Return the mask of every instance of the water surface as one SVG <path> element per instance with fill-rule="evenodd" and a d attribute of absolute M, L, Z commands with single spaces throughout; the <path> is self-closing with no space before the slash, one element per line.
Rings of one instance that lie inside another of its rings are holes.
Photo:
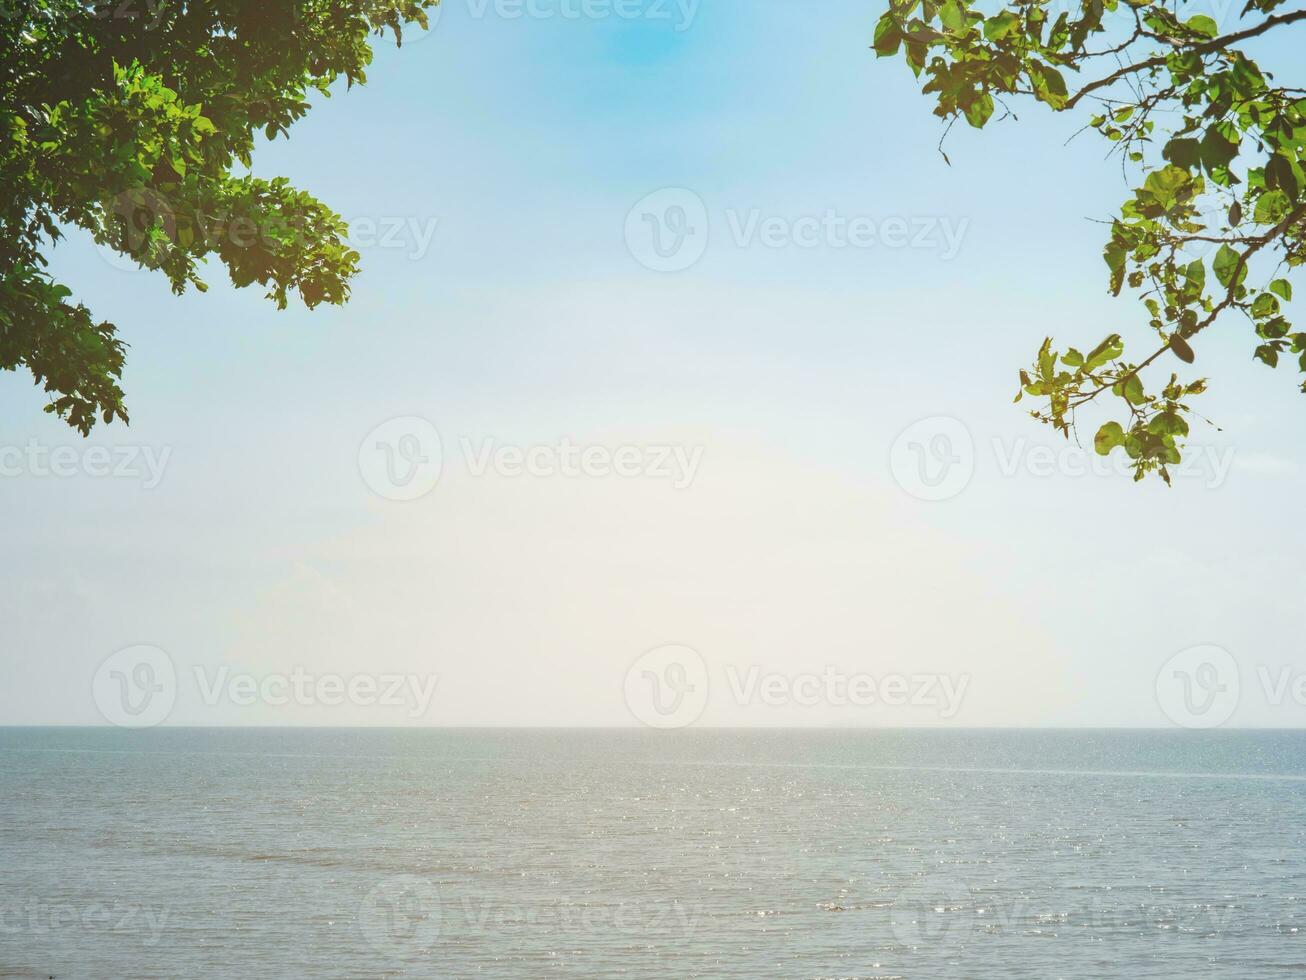
<path fill-rule="evenodd" d="M 0 729 L 0 976 L 77 978 L 644 977 L 1284 977 L 1306 975 L 1301 896 L 1306 893 L 1306 734 L 1285 732 L 917 731 L 727 732 L 416 730 Z"/>

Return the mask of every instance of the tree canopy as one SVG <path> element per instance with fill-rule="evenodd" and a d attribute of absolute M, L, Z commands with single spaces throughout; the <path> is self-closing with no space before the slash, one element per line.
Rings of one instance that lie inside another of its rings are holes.
<path fill-rule="evenodd" d="M 311 95 L 327 95 L 335 82 L 362 83 L 372 56 L 368 37 L 391 30 L 400 44 L 404 24 L 425 25 L 431 0 L 0 0 L 0 369 L 27 368 L 51 397 L 46 408 L 86 435 L 98 419 L 128 418 L 119 384 L 125 351 L 115 327 L 72 299 L 72 289 L 49 276 L 44 252 L 71 226 L 84 228 L 102 245 L 166 276 L 174 292 L 205 287 L 197 269 L 208 256 L 218 256 L 237 287 L 260 283 L 280 308 L 296 293 L 307 307 L 345 301 L 359 257 L 346 242 L 347 227 L 339 215 L 283 178 L 256 178 L 249 170 L 257 136 L 274 138 L 307 112 Z"/>
<path fill-rule="evenodd" d="M 1112 222 L 1104 253 L 1110 291 L 1117 296 L 1127 289 L 1138 297 L 1156 341 L 1128 358 L 1121 333 L 1111 333 L 1090 347 L 1061 349 L 1048 337 L 1029 370 L 1021 370 L 1017 400 L 1030 395 L 1043 403 L 1030 414 L 1069 436 L 1076 430 L 1077 411 L 1104 394 L 1117 399 L 1119 417 L 1097 427 L 1094 447 L 1105 456 L 1118 447 L 1130 456 L 1136 480 L 1154 472 L 1169 482 L 1168 466 L 1179 462 L 1193 413 L 1189 401 L 1207 389 L 1206 378 L 1180 376 L 1196 358 L 1196 337 L 1218 321 L 1241 315 L 1255 332 L 1254 356 L 1274 368 L 1286 354 L 1306 373 L 1306 332 L 1297 332 L 1284 312 L 1294 290 L 1285 273 L 1306 261 L 1306 90 L 1282 86 L 1244 52 L 1248 42 L 1306 19 L 1306 10 L 1280 11 L 1285 0 L 1248 0 L 1236 29 L 1223 31 L 1212 18 L 1175 3 L 1088 0 L 1061 10 L 1048 0 L 1021 0 L 1002 8 L 958 0 L 893 0 L 875 30 L 874 47 L 879 56 L 903 56 L 949 126 L 960 117 L 976 129 L 1011 112 L 1007 100 L 1027 96 L 1058 113 L 1094 106 L 1086 124 L 1110 142 L 1136 176 L 1136 187 Z"/>

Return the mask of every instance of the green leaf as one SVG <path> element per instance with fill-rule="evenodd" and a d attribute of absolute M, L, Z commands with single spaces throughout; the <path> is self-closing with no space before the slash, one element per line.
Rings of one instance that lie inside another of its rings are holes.
<path fill-rule="evenodd" d="M 1032 60 L 1027 68 L 1037 98 L 1055 109 L 1065 108 L 1068 94 L 1065 80 L 1059 71 Z"/>
<path fill-rule="evenodd" d="M 991 41 L 1001 40 L 1021 25 L 1021 19 L 1015 12 L 1005 10 L 985 21 L 984 30 L 984 37 Z"/>
<path fill-rule="evenodd" d="M 1220 284 L 1227 289 L 1233 287 L 1236 274 L 1240 283 L 1246 278 L 1247 270 L 1240 254 L 1226 244 L 1222 244 L 1213 261 L 1213 269 Z"/>
<path fill-rule="evenodd" d="M 1169 345 L 1176 356 L 1186 363 L 1193 363 L 1195 356 L 1191 347 L 1185 339 L 1179 334 L 1175 334 L 1170 337 Z"/>
<path fill-rule="evenodd" d="M 897 53 L 901 45 L 902 37 L 898 24 L 891 11 L 885 13 L 878 21 L 874 35 L 873 47 L 879 57 L 888 57 Z"/>
<path fill-rule="evenodd" d="M 1290 161 L 1284 155 L 1275 153 L 1268 162 L 1265 169 L 1265 177 L 1266 183 L 1269 188 L 1281 190 L 1291 201 L 1296 202 L 1299 196 L 1299 187 L 1297 178 Z"/>
<path fill-rule="evenodd" d="M 1265 315 L 1272 318 L 1262 320 L 1262 322 L 1257 323 L 1256 329 L 1258 336 L 1270 339 L 1278 339 L 1286 336 L 1291 328 L 1291 324 L 1283 317 L 1274 315 L 1277 310 L 1277 300 L 1270 295 L 1269 300 L 1275 304 L 1275 311 Z"/>
<path fill-rule="evenodd" d="M 1125 444 L 1125 434 L 1120 424 L 1114 421 L 1110 421 L 1101 426 L 1095 436 L 1094 443 L 1095 451 L 1100 455 L 1105 456 L 1109 454 L 1112 449 Z"/>
<path fill-rule="evenodd" d="M 1051 381 L 1055 376 L 1056 355 L 1051 346 L 1051 338 L 1046 338 L 1039 352 L 1038 368 L 1040 378 L 1046 381 Z"/>
<path fill-rule="evenodd" d="M 1164 411 L 1153 417 L 1148 424 L 1148 430 L 1154 434 L 1173 437 L 1178 436 L 1187 436 L 1189 432 L 1189 427 L 1186 421 L 1178 413 L 1171 411 Z"/>
<path fill-rule="evenodd" d="M 1105 247 L 1103 255 L 1104 259 L 1111 271 L 1110 280 L 1110 290 L 1113 295 L 1118 295 L 1124 286 L 1128 250 L 1114 240 Z"/>
<path fill-rule="evenodd" d="M 1256 319 L 1265 319 L 1277 315 L 1280 310 L 1280 303 L 1276 296 L 1269 293 L 1261 293 L 1253 302 L 1251 306 L 1251 314 Z"/>
<path fill-rule="evenodd" d="M 939 8 L 939 19 L 946 31 L 955 34 L 964 33 L 967 27 L 967 21 L 961 5 L 955 0 L 946 0 Z"/>
<path fill-rule="evenodd" d="M 1131 374 L 1123 381 L 1122 392 L 1123 396 L 1130 404 L 1139 405 L 1146 402 L 1146 395 L 1141 380 L 1137 374 Z"/>
<path fill-rule="evenodd" d="M 1199 166 L 1201 159 L 1201 144 L 1196 140 L 1188 138 L 1173 138 L 1163 148 L 1162 157 L 1174 165 L 1190 170 L 1195 169 Z"/>
<path fill-rule="evenodd" d="M 1286 301 L 1292 301 L 1293 292 L 1291 283 L 1285 279 L 1276 279 L 1270 283 L 1269 288 L 1271 291 Z"/>
<path fill-rule="evenodd" d="M 1229 141 L 1219 130 L 1217 126 L 1210 126 L 1206 132 L 1201 144 L 1201 158 L 1208 171 L 1215 171 L 1221 168 L 1226 168 L 1238 156 L 1239 148 L 1237 144 Z"/>
<path fill-rule="evenodd" d="M 1292 209 L 1292 203 L 1286 194 L 1281 190 L 1275 189 L 1266 192 L 1259 197 L 1254 212 L 1254 219 L 1258 225 L 1276 225 L 1286 218 Z"/>
<path fill-rule="evenodd" d="M 968 105 L 965 110 L 966 119 L 973 128 L 982 128 L 994 112 L 994 102 L 991 96 L 986 91 Z"/>
<path fill-rule="evenodd" d="M 1084 371 L 1091 371 L 1123 355 L 1124 345 L 1120 335 L 1112 334 L 1105 339 L 1086 356 L 1084 367 Z"/>
<path fill-rule="evenodd" d="M 1161 207 L 1168 210 L 1181 200 L 1190 200 L 1195 192 L 1195 179 L 1200 182 L 1200 178 L 1195 178 L 1185 169 L 1175 166 L 1167 166 L 1149 174 L 1144 183 L 1144 188 L 1156 201 Z"/>

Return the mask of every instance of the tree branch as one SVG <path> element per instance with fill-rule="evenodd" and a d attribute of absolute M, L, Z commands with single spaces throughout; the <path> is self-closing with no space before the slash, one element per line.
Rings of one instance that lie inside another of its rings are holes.
<path fill-rule="evenodd" d="M 1276 27 L 1306 19 L 1306 9 L 1269 17 L 1258 25 L 1200 44 L 1191 46 L 1188 50 L 1199 55 L 1214 53 L 1237 43 L 1263 34 Z M 1071 109 L 1087 94 L 1115 83 L 1131 75 L 1165 65 L 1170 55 L 1165 53 L 1122 68 L 1108 76 L 1088 84 L 1067 101 L 1064 108 Z"/>
<path fill-rule="evenodd" d="M 1241 253 L 1224 299 L 1212 309 L 1210 313 L 1190 330 L 1180 335 L 1186 339 L 1195 335 L 1208 327 L 1226 310 L 1234 303 L 1243 272 L 1248 268 L 1249 261 L 1255 254 L 1285 233 L 1297 223 L 1306 218 L 1306 202 L 1296 208 L 1289 216 L 1265 234 L 1256 237 L 1245 251 Z M 1110 384 L 1103 385 L 1072 401 L 1072 407 L 1077 407 L 1095 398 L 1103 392 L 1137 374 L 1172 348 L 1168 342 L 1129 371 L 1122 375 Z"/>

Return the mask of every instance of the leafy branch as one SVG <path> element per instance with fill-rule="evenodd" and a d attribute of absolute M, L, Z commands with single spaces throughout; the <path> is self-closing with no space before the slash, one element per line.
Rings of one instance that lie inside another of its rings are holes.
<path fill-rule="evenodd" d="M 346 301 L 359 256 L 347 245 L 345 223 L 334 211 L 282 178 L 268 180 L 232 172 L 251 167 L 256 139 L 280 136 L 309 110 L 311 93 L 327 96 L 338 81 L 364 83 L 371 56 L 368 37 L 388 31 L 401 41 L 404 24 L 427 25 L 426 12 L 437 0 L 165 0 L 147 5 L 120 4 L 117 0 L 0 0 L 0 370 L 27 368 L 51 398 L 46 408 L 86 435 L 98 420 L 128 419 L 120 380 L 126 351 L 113 324 L 97 320 L 45 271 L 47 250 L 69 225 L 88 230 L 100 246 L 165 275 L 174 291 L 206 288 L 198 272 L 205 258 L 216 255 L 237 287 L 259 283 L 280 308 L 295 293 L 307 307 Z"/>
<path fill-rule="evenodd" d="M 1285 352 L 1298 355 L 1298 367 L 1306 373 L 1306 333 L 1296 332 L 1285 314 L 1293 286 L 1281 273 L 1306 261 L 1306 91 L 1279 86 L 1238 45 L 1306 20 L 1306 10 L 1275 12 L 1285 0 L 1250 0 L 1240 16 L 1258 18 L 1252 25 L 1226 33 L 1207 15 L 1181 16 L 1180 4 L 1091 0 L 1052 18 L 1049 0 L 1016 0 L 1013 6 L 985 14 L 968 0 L 893 0 L 876 26 L 874 46 L 879 56 L 903 56 L 936 104 L 935 113 L 950 124 L 960 117 L 978 129 L 990 122 L 996 103 L 1009 96 L 1029 96 L 1056 112 L 1070 111 L 1091 98 L 1101 110 L 1088 122 L 1138 175 L 1136 188 L 1113 220 L 1104 254 L 1113 296 L 1128 288 L 1142 304 L 1159 345 L 1137 363 L 1126 360 L 1123 336 L 1115 331 L 1086 353 L 1045 340 L 1031 369 L 1021 371 L 1017 402 L 1027 395 L 1047 400 L 1030 414 L 1069 437 L 1076 432 L 1076 412 L 1108 392 L 1120 399 L 1125 417 L 1099 425 L 1094 442 L 1102 454 L 1121 446 L 1131 459 L 1136 480 L 1153 471 L 1169 483 L 1169 466 L 1179 462 L 1192 411 L 1188 399 L 1207 390 L 1206 378 L 1181 381 L 1176 372 L 1149 394 L 1142 373 L 1168 353 L 1187 365 L 1196 359 L 1191 340 L 1231 312 L 1243 313 L 1259 339 L 1253 355 L 1273 368 Z M 1066 74 L 1082 80 L 1071 93 Z"/>

